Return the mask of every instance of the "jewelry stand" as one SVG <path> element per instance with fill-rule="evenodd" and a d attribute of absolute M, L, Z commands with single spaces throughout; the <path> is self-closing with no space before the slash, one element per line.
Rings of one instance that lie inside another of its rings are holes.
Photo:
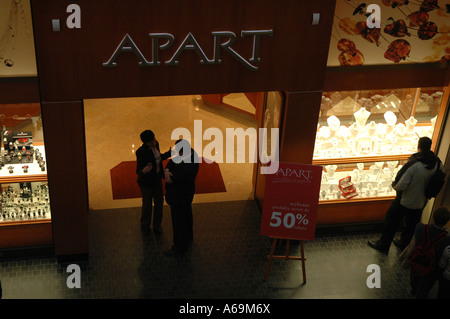
<path fill-rule="evenodd" d="M 413 117 L 410 117 L 406 122 L 405 120 L 405 124 L 407 128 L 407 130 L 409 133 L 413 133 L 414 132 L 414 128 L 418 121 Z"/>
<path fill-rule="evenodd" d="M 305 264 L 306 258 L 304 255 L 304 249 L 303 240 L 300 240 L 300 256 L 290 256 L 290 239 L 285 239 L 287 241 L 286 244 L 286 254 L 284 255 L 274 255 L 278 239 L 283 239 L 285 238 L 274 238 L 270 237 L 273 239 L 272 247 L 271 248 L 270 255 L 267 256 L 268 260 L 264 277 L 264 282 L 267 279 L 271 264 L 272 259 L 296 260 L 300 260 L 302 263 L 302 268 L 303 284 L 307 283 L 306 282 L 306 273 Z"/>
<path fill-rule="evenodd" d="M 388 134 L 392 133 L 396 124 L 397 120 L 397 116 L 391 111 L 388 111 L 384 113 L 384 117 L 387 124 L 387 132 Z"/>
<path fill-rule="evenodd" d="M 332 115 L 333 116 L 328 117 L 327 122 L 329 129 L 331 130 L 332 136 L 335 136 L 340 126 L 340 121 L 336 116 Z"/>
<path fill-rule="evenodd" d="M 364 127 L 367 121 L 367 120 L 371 114 L 371 112 L 367 111 L 365 107 L 361 107 L 361 109 L 353 114 L 357 124 L 361 127 Z"/>

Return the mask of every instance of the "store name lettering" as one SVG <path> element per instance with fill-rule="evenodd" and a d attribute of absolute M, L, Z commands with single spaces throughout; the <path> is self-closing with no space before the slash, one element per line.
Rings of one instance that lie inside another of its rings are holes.
<path fill-rule="evenodd" d="M 312 170 L 307 170 L 297 169 L 299 170 L 287 168 L 283 170 L 281 167 L 276 174 L 276 176 L 279 176 L 280 174 L 284 177 L 294 177 L 307 180 L 308 181 L 312 180 L 311 179 Z"/>
<path fill-rule="evenodd" d="M 200 64 L 205 65 L 214 65 L 221 64 L 221 51 L 230 55 L 249 70 L 256 71 L 260 68 L 254 64 L 261 62 L 260 53 L 260 45 L 263 37 L 273 37 L 273 30 L 243 30 L 241 33 L 241 38 L 252 38 L 253 42 L 252 56 L 248 60 L 244 58 L 235 50 L 232 47 L 237 40 L 236 34 L 230 31 L 219 31 L 211 33 L 214 38 L 214 51 L 212 60 L 208 58 L 192 33 L 189 33 L 175 51 L 171 58 L 163 63 L 166 65 L 173 66 L 179 65 L 179 58 L 186 50 L 193 50 L 200 58 Z M 173 46 L 175 39 L 173 35 L 169 33 L 149 33 L 152 43 L 152 60 L 150 61 L 144 56 L 129 34 L 124 37 L 108 61 L 102 64 L 105 67 L 116 67 L 119 55 L 123 53 L 134 53 L 138 60 L 138 65 L 142 67 L 147 67 L 160 66 L 162 63 L 159 57 L 160 50 L 165 50 Z"/>

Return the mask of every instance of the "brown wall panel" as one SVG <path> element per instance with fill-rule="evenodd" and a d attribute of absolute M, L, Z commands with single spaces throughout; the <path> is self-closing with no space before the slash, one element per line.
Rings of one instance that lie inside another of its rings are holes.
<path fill-rule="evenodd" d="M 30 103 L 40 103 L 39 87 L 38 78 L 0 78 L 0 104 Z"/>
<path fill-rule="evenodd" d="M 428 87 L 445 86 L 449 84 L 449 72 L 450 68 L 448 63 L 429 63 L 425 64 L 407 64 L 390 66 L 382 66 L 340 67 L 327 68 L 325 76 L 324 91 L 357 90 L 368 90 L 398 88 L 405 88 Z"/>
<path fill-rule="evenodd" d="M 1 248 L 3 249 L 23 247 L 49 246 L 53 244 L 52 237 L 52 226 L 51 222 L 32 222 L 28 223 L 18 223 L 14 225 L 0 225 L 0 234 Z"/>
<path fill-rule="evenodd" d="M 257 92 L 273 90 L 318 90 L 322 88 L 335 5 L 335 0 L 306 1 L 290 0 L 169 0 L 165 1 L 147 0 L 134 1 L 132 5 L 127 1 L 98 0 L 94 1 L 80 0 L 75 3 L 81 7 L 81 29 L 69 29 L 66 25 L 68 1 L 52 0 L 32 0 L 32 9 L 34 22 L 37 57 L 43 101 L 63 101 L 87 98 L 187 94 L 242 92 Z M 183 51 L 178 66 L 168 66 L 163 63 L 170 59 L 190 31 L 210 60 L 214 57 L 214 38 L 210 33 L 216 31 L 233 31 L 237 38 L 232 48 L 247 60 L 252 57 L 253 36 L 241 38 L 241 30 L 262 30 L 273 29 L 273 37 L 265 36 L 261 37 L 260 54 L 261 62 L 257 63 L 258 71 L 249 70 L 222 49 L 220 54 L 221 64 L 213 65 L 201 65 L 195 50 Z M 101 63 L 107 62 L 125 35 L 129 34 L 147 60 L 152 61 L 152 42 L 148 33 L 171 33 L 175 38 L 173 46 L 159 52 L 161 66 L 139 67 L 137 57 L 132 53 L 122 53 L 118 59 L 116 68 L 104 68 Z M 61 32 L 52 32 L 51 19 L 61 19 Z M 319 25 L 311 26 L 312 16 L 316 12 L 321 14 Z"/>
<path fill-rule="evenodd" d="M 88 209 L 87 174 L 85 144 L 84 115 L 82 101 L 77 102 L 57 103 L 42 103 L 42 111 L 44 126 L 46 156 L 48 171 L 48 177 L 51 207 L 52 211 L 53 235 L 55 252 L 57 256 L 66 255 L 87 254 L 89 250 L 88 243 Z"/>
<path fill-rule="evenodd" d="M 280 150 L 280 161 L 287 162 L 309 164 L 312 162 L 317 125 L 319 115 L 322 92 L 317 92 L 289 93 L 284 116 L 284 125 L 282 129 L 282 134 Z"/>
<path fill-rule="evenodd" d="M 317 219 L 317 225 L 327 225 L 344 224 L 363 223 L 378 222 L 384 220 L 386 212 L 390 205 L 392 200 L 377 200 L 375 201 L 350 201 L 346 203 L 330 204 L 319 204 Z"/>

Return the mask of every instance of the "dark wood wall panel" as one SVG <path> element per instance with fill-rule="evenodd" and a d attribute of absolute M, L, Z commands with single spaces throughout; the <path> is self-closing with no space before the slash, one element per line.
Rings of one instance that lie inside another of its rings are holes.
<path fill-rule="evenodd" d="M 0 78 L 0 104 L 32 103 L 40 103 L 39 87 L 38 78 Z"/>
<path fill-rule="evenodd" d="M 57 103 L 42 103 L 42 111 L 44 126 L 46 156 L 48 171 L 48 177 L 53 228 L 53 236 L 55 252 L 57 256 L 87 254 L 89 250 L 88 241 L 88 207 L 87 174 L 85 145 L 84 114 L 82 101 L 77 102 Z"/>
<path fill-rule="evenodd" d="M 434 87 L 445 86 L 449 84 L 450 70 L 448 63 L 429 63 L 427 64 L 418 64 L 414 65 L 408 64 L 399 65 L 379 66 L 350 67 L 336 68 L 328 68 L 326 72 L 323 91 L 358 90 L 367 90 L 403 88 Z"/>
<path fill-rule="evenodd" d="M 390 205 L 393 200 L 379 200 L 375 201 L 350 201 L 345 203 L 331 204 L 319 204 L 316 223 L 322 226 L 327 225 L 346 224 L 367 223 L 383 221 L 385 217 L 385 214 Z"/>
<path fill-rule="evenodd" d="M 280 152 L 280 161 L 296 163 L 310 164 L 312 161 L 318 119 L 319 115 L 322 92 L 319 91 L 315 92 L 307 92 L 297 93 L 291 92 L 288 94 L 287 103 L 284 116 L 284 124 L 282 130 L 282 134 Z"/>
<path fill-rule="evenodd" d="M 8 225 L 0 225 L 0 237 L 2 250 L 5 249 L 11 249 L 19 247 L 26 247 L 49 246 L 53 245 L 52 234 L 52 226 L 51 222 L 33 222 L 31 223 L 27 223 Z"/>

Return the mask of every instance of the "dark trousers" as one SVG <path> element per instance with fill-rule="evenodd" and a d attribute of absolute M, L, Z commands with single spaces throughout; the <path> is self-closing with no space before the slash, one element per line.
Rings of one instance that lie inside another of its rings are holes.
<path fill-rule="evenodd" d="M 145 229 L 151 226 L 153 216 L 153 229 L 158 229 L 161 225 L 163 214 L 163 206 L 164 202 L 163 195 L 162 181 L 160 181 L 155 184 L 155 187 L 140 187 L 141 192 L 142 196 L 142 210 L 140 222 L 141 222 L 141 227 Z"/>
<path fill-rule="evenodd" d="M 439 278 L 439 271 L 437 269 L 430 274 L 425 276 L 421 276 L 416 274 L 412 271 L 410 273 L 410 282 L 412 290 L 412 294 L 415 295 L 416 299 L 426 299 L 430 291 L 435 283 Z"/>
<path fill-rule="evenodd" d="M 400 198 L 396 197 L 392 202 L 389 208 L 386 213 L 385 218 L 385 222 L 382 234 L 380 239 L 377 244 L 384 249 L 388 250 L 391 244 L 395 234 L 401 224 L 403 219 L 405 220 L 405 226 L 401 234 L 400 244 L 402 250 L 407 246 L 413 237 L 416 225 L 420 222 L 421 217 L 423 209 L 409 209 L 405 207 L 400 204 Z"/>
<path fill-rule="evenodd" d="M 173 244 L 172 249 L 177 251 L 181 251 L 185 250 L 193 239 L 193 223 L 192 204 L 192 200 L 184 199 L 178 199 L 170 204 L 172 221 L 173 237 Z"/>
<path fill-rule="evenodd" d="M 439 279 L 439 283 L 438 296 L 439 299 L 450 299 L 450 280 L 445 278 L 441 275 Z"/>
<path fill-rule="evenodd" d="M 438 282 L 438 286 L 437 299 L 450 299 L 450 280 L 443 277 L 442 273 L 442 269 L 438 268 L 431 274 L 426 276 L 420 276 L 416 274 L 411 271 L 410 278 L 412 292 L 417 299 L 426 299 L 429 293 L 433 287 L 436 282 Z"/>

